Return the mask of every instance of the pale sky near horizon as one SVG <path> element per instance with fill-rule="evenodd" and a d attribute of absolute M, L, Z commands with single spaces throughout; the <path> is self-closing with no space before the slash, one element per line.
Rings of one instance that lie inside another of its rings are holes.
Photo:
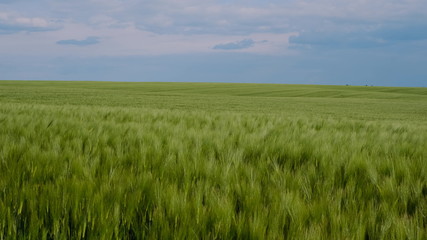
<path fill-rule="evenodd" d="M 52 0 L 31 1 L 27 0 L 0 0 L 0 80 L 80 80 L 125 81 L 242 82 L 274 83 L 396 86 L 414 86 L 427 87 L 427 0 L 281 0 L 159 0 L 155 1 L 141 0 L 76 0 L 72 1 Z"/>

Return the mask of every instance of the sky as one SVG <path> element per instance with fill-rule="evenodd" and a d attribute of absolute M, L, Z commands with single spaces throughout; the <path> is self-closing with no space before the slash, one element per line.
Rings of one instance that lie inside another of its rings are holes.
<path fill-rule="evenodd" d="M 227 82 L 348 85 L 427 87 L 427 0 L 227 0 L 48 0 L 0 0 L 0 80 L 85 80 L 108 81 Z"/>

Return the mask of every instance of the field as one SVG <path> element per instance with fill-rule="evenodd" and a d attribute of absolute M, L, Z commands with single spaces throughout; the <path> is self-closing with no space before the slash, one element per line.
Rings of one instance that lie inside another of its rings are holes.
<path fill-rule="evenodd" d="M 402 88 L 339 86 L 204 83 L 143 83 L 0 81 L 0 239 L 301 239 L 427 239 L 427 88 Z"/>

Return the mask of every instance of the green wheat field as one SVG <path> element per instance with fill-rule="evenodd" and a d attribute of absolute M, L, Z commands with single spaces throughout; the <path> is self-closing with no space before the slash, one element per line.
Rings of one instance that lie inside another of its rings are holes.
<path fill-rule="evenodd" d="M 409 88 L 260 84 L 194 83 L 147 83 L 16 81 L 0 81 L 0 239 L 427 239 L 427 88 Z"/>

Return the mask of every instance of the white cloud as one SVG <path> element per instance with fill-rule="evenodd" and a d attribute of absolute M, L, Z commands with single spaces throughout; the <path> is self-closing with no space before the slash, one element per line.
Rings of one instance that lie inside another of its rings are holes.
<path fill-rule="evenodd" d="M 242 49 L 234 49 L 235 51 L 274 55 L 290 54 L 292 52 L 288 49 L 289 41 L 289 37 L 297 34 L 293 33 L 280 34 L 272 33 L 256 33 L 248 35 L 229 35 L 207 34 L 188 35 L 182 34 L 159 34 L 142 30 L 130 24 L 128 26 L 119 28 L 112 28 L 108 26 L 103 26 L 91 27 L 85 24 L 73 23 L 64 23 L 63 28 L 57 31 L 47 32 L 37 32 L 27 33 L 23 32 L 7 35 L 0 37 L 0 54 L 5 54 L 57 56 L 114 56 L 147 55 L 182 54 L 197 53 L 211 53 L 219 51 L 213 49 L 214 46 L 223 43 L 240 41 L 247 38 L 257 42 L 253 47 Z M 88 45 L 84 48 L 75 48 L 76 45 Z M 75 43 L 73 44 L 56 44 L 58 43 Z M 96 39 L 96 41 L 87 41 L 90 40 Z"/>
<path fill-rule="evenodd" d="M 61 26 L 56 22 L 52 20 L 40 17 L 30 17 L 22 16 L 16 13 L 6 12 L 0 12 L 0 32 L 7 33 L 12 33 L 22 31 L 49 31 L 58 29 Z"/>
<path fill-rule="evenodd" d="M 23 52 L 27 47 L 36 45 L 44 48 L 31 49 L 31 52 L 43 51 L 47 54 L 120 55 L 155 54 L 208 53 L 213 51 L 213 47 L 219 44 L 237 42 L 251 38 L 254 42 L 266 41 L 247 48 L 232 50 L 243 52 L 266 54 L 289 54 L 289 36 L 306 36 L 321 35 L 323 40 L 342 35 L 345 40 L 360 33 L 378 31 L 390 22 L 407 22 L 415 14 L 425 17 L 422 13 L 427 11 L 425 0 L 353 0 L 335 1 L 329 0 L 263 1 L 167 0 L 152 1 L 146 0 L 90 0 L 62 1 L 46 0 L 36 2 L 21 0 L 22 4 L 9 1 L 7 9 L 14 9 L 16 13 L 0 12 L 0 32 L 16 34 L 9 37 L 0 36 L 0 52 Z M 71 50 L 66 46 L 58 46 L 54 43 L 63 40 L 83 40 L 93 36 L 99 38 L 99 43 L 86 48 L 82 51 Z M 58 30 L 51 32 L 37 32 L 45 30 Z M 30 14 L 33 10 L 40 15 Z M 348 48 L 354 42 L 349 41 Z M 28 33 L 17 33 L 23 31 Z M 44 11 L 44 15 L 39 14 Z"/>

